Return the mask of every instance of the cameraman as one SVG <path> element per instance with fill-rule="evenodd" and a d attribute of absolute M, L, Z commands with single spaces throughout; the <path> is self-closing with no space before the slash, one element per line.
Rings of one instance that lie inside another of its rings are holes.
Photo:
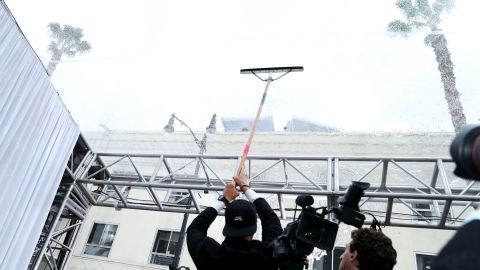
<path fill-rule="evenodd" d="M 229 269 L 233 270 L 248 269 L 279 269 L 273 260 L 271 254 L 267 249 L 268 244 L 282 233 L 282 229 L 279 218 L 273 211 L 264 198 L 262 198 L 248 186 L 247 179 L 242 170 L 239 176 L 234 177 L 234 182 L 225 185 L 223 195 L 212 206 L 207 208 L 198 215 L 187 229 L 187 244 L 189 252 L 195 264 L 199 270 L 210 269 Z M 220 211 L 225 205 L 225 225 L 223 231 L 225 239 L 221 244 L 207 236 L 207 230 Z M 253 240 L 253 236 L 257 229 L 257 212 L 261 221 L 262 229 L 262 241 Z M 240 194 L 236 189 L 238 185 L 250 202 L 243 200 L 234 200 Z"/>
<path fill-rule="evenodd" d="M 475 211 L 470 214 L 465 220 L 464 224 L 456 233 L 452 238 L 442 249 L 438 255 L 434 258 L 431 269 L 436 270 L 475 270 L 480 269 L 480 212 L 477 206 Z M 469 180 L 480 181 L 480 125 L 470 125 L 464 126 L 460 132 L 455 137 L 450 146 L 450 153 L 456 165 L 454 172 L 456 176 Z"/>
<path fill-rule="evenodd" d="M 395 249 L 393 248 L 391 239 L 389 238 L 380 231 L 372 229 L 364 228 L 352 231 L 351 236 L 352 240 L 346 247 L 345 251 L 340 257 L 341 261 L 338 270 L 392 270 L 396 262 L 396 258 L 397 254 Z"/>
<path fill-rule="evenodd" d="M 446 244 L 435 258 L 432 264 L 432 270 L 475 270 L 480 269 L 480 212 L 478 209 L 469 215 L 464 224 L 457 232 L 451 240 Z"/>

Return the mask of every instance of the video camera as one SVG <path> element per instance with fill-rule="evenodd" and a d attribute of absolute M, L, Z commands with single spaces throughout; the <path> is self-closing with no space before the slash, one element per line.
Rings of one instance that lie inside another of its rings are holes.
<path fill-rule="evenodd" d="M 299 269 L 303 269 L 305 262 L 305 258 L 313 251 L 314 247 L 325 250 L 332 250 L 334 245 L 340 221 L 360 229 L 363 224 L 366 217 L 360 213 L 358 204 L 365 190 L 369 188 L 370 184 L 365 182 L 352 181 L 345 195 L 337 200 L 340 206 L 329 209 L 325 207 L 315 208 L 310 206 L 314 203 L 313 197 L 309 195 L 301 195 L 296 198 L 296 204 L 302 208 L 299 218 L 288 224 L 281 235 L 272 242 L 271 246 L 273 254 L 273 258 L 278 261 L 282 270 Z M 325 219 L 326 215 L 333 213 L 338 223 Z M 321 210 L 320 214 L 317 210 Z"/>
<path fill-rule="evenodd" d="M 337 200 L 340 206 L 329 209 L 325 207 L 315 208 L 311 207 L 314 202 L 313 197 L 308 195 L 301 195 L 296 198 L 296 204 L 303 208 L 299 218 L 288 224 L 281 235 L 273 241 L 270 246 L 274 259 L 278 260 L 281 270 L 302 270 L 307 256 L 313 251 L 314 247 L 325 250 L 332 250 L 334 245 L 340 221 L 358 228 L 363 226 L 365 216 L 361 214 L 359 209 L 358 204 L 365 190 L 369 188 L 370 184 L 365 182 L 357 182 L 353 181 L 349 187 L 346 194 Z M 466 125 L 454 139 L 450 146 L 450 153 L 456 165 L 454 174 L 462 178 L 480 181 L 480 125 Z M 328 214 L 334 213 L 337 223 L 329 220 L 325 218 Z M 321 210 L 320 214 L 317 210 Z"/>
<path fill-rule="evenodd" d="M 450 146 L 450 153 L 453 159 L 456 164 L 456 169 L 454 170 L 454 174 L 462 178 L 473 180 L 480 181 L 480 125 L 466 125 L 454 139 Z"/>

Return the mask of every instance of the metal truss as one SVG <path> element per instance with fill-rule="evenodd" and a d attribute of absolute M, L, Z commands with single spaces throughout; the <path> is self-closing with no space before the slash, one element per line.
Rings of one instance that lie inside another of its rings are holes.
<path fill-rule="evenodd" d="M 294 195 L 305 194 L 313 195 L 321 206 L 334 207 L 338 197 L 343 195 L 352 181 L 365 181 L 371 184 L 360 204 L 362 211 L 371 213 L 388 226 L 445 229 L 455 229 L 459 227 L 473 204 L 480 200 L 480 191 L 475 182 L 469 182 L 455 177 L 452 173 L 454 165 L 450 159 L 440 158 L 397 158 L 391 157 L 369 158 L 343 157 L 285 157 L 251 156 L 247 158 L 246 171 L 252 188 L 265 196 L 281 218 L 286 219 L 292 218 L 294 211 Z M 201 198 L 222 192 L 225 182 L 230 182 L 239 161 L 239 156 L 189 155 L 160 155 L 117 153 L 94 153 L 92 160 L 102 160 L 105 164 L 91 163 L 87 174 L 77 180 L 81 190 L 92 205 L 109 207 L 184 213 L 199 213 L 206 206 Z M 193 204 L 188 206 L 168 202 L 160 193 L 169 190 L 187 190 Z M 135 197 L 133 191 L 144 191 L 145 197 Z M 367 224 L 372 221 L 367 219 Z"/>
<path fill-rule="evenodd" d="M 280 217 L 287 220 L 292 218 L 295 212 L 295 195 L 306 194 L 313 195 L 318 206 L 335 207 L 339 196 L 344 195 L 351 181 L 365 181 L 371 184 L 360 203 L 361 210 L 374 215 L 387 226 L 444 229 L 457 229 L 467 214 L 480 199 L 480 189 L 477 182 L 461 180 L 452 174 L 454 163 L 448 158 L 402 158 L 388 157 L 368 158 L 346 157 L 293 157 L 249 156 L 246 161 L 246 172 L 252 188 L 266 198 Z M 206 198 L 215 199 L 223 190 L 224 184 L 231 180 L 240 162 L 239 156 L 201 155 L 160 155 L 117 153 L 94 153 L 81 135 L 71 156 L 28 269 L 65 269 L 72 255 L 77 237 L 89 208 L 93 205 L 97 206 L 145 210 L 197 214 L 208 205 Z M 175 200 L 167 199 L 174 191 L 189 199 L 179 197 Z M 366 224 L 371 223 L 367 216 Z"/>
<path fill-rule="evenodd" d="M 75 180 L 84 177 L 88 174 L 88 169 L 98 170 L 90 164 L 95 163 L 102 164 L 100 160 L 95 160 L 95 156 L 91 151 L 84 138 L 80 136 L 71 154 L 51 208 L 31 259 L 28 269 L 49 269 L 54 270 L 61 269 L 65 269 L 73 253 L 73 249 L 79 232 L 83 224 L 83 220 L 92 204 L 85 195 L 88 194 Z"/>

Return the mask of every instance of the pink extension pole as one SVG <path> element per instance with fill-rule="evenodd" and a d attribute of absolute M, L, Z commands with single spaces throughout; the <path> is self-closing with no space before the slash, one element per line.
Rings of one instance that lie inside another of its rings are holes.
<path fill-rule="evenodd" d="M 273 81 L 271 76 L 271 74 L 267 80 L 267 81 L 263 95 L 254 121 L 250 130 L 248 139 L 243 152 L 236 174 L 236 176 L 239 176 L 241 172 L 250 149 L 250 148 L 256 128 L 262 109 L 265 102 L 266 97 L 269 86 L 272 81 Z"/>
<path fill-rule="evenodd" d="M 270 83 L 275 80 L 278 79 L 291 72 L 296 72 L 303 71 L 303 66 L 292 66 L 290 67 L 277 67 L 265 68 L 243 69 L 239 72 L 242 74 L 253 74 L 257 77 L 263 81 L 266 81 L 266 85 L 257 113 L 249 133 L 249 136 L 242 155 L 237 171 L 235 175 L 239 176 L 242 171 L 245 162 L 250 149 L 253 138 L 256 128 L 263 106 L 265 102 Z M 269 76 L 267 80 L 260 78 L 257 74 L 259 73 L 268 73 Z M 275 79 L 272 79 L 272 73 L 285 73 Z"/>

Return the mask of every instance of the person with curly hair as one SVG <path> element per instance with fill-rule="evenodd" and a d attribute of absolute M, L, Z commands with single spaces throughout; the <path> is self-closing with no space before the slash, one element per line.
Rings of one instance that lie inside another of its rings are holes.
<path fill-rule="evenodd" d="M 381 232 L 373 229 L 362 228 L 354 231 L 351 234 L 352 241 L 346 246 L 345 252 L 340 257 L 341 261 L 339 266 L 339 270 L 392 270 L 396 262 L 396 258 L 397 254 L 395 249 L 393 248 L 391 239 Z"/>

